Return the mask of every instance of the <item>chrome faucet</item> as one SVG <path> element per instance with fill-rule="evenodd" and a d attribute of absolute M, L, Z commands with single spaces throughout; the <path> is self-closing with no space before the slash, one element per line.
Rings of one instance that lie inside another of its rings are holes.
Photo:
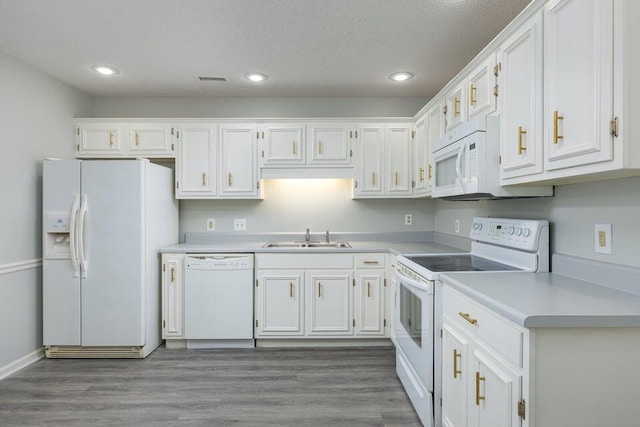
<path fill-rule="evenodd" d="M 309 242 L 310 240 L 310 229 L 308 228 L 306 229 L 305 238 L 305 242 Z"/>
<path fill-rule="evenodd" d="M 327 229 L 325 237 L 326 239 L 326 243 L 330 243 L 329 229 L 328 231 Z"/>

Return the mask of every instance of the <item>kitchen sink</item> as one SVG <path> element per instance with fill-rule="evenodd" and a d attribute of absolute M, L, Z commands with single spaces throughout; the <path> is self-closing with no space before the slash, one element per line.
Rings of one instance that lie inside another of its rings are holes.
<path fill-rule="evenodd" d="M 269 242 L 262 246 L 265 248 L 327 248 L 350 248 L 349 243 L 342 241 L 331 242 L 313 241 L 298 241 L 294 242 Z"/>

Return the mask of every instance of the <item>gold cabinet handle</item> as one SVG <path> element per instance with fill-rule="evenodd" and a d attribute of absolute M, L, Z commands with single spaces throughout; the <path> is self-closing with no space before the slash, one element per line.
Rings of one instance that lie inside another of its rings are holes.
<path fill-rule="evenodd" d="M 419 171 L 419 178 L 420 182 L 424 182 L 424 168 L 420 168 Z"/>
<path fill-rule="evenodd" d="M 202 174 L 202 186 L 205 187 L 206 185 L 206 174 L 204 171 Z"/>
<path fill-rule="evenodd" d="M 290 282 L 290 298 L 293 298 L 293 284 L 294 283 Z"/>
<path fill-rule="evenodd" d="M 480 393 L 480 383 L 481 381 L 485 381 L 485 377 L 481 376 L 479 372 L 476 372 L 476 406 L 480 406 L 480 402 L 481 400 L 485 400 L 485 396 L 481 396 Z"/>
<path fill-rule="evenodd" d="M 135 143 L 136 147 L 139 147 L 140 143 L 139 145 L 139 136 L 138 132 L 135 132 Z"/>
<path fill-rule="evenodd" d="M 432 166 L 430 163 L 428 166 L 428 179 L 430 180 L 432 177 Z"/>
<path fill-rule="evenodd" d="M 367 295 L 370 299 L 371 295 L 371 286 L 370 282 L 367 282 Z"/>
<path fill-rule="evenodd" d="M 322 154 L 323 151 L 322 142 L 321 140 L 318 140 L 318 154 Z"/>
<path fill-rule="evenodd" d="M 296 147 L 296 141 L 294 141 L 296 140 L 292 141 L 292 154 L 294 154 L 295 155 L 297 150 Z"/>
<path fill-rule="evenodd" d="M 318 282 L 318 298 L 322 297 L 321 296 L 321 284 L 322 283 Z"/>
<path fill-rule="evenodd" d="M 456 349 L 454 349 L 453 352 L 453 378 L 455 379 L 460 374 L 462 374 L 462 371 L 458 369 L 458 358 L 462 359 L 461 358 L 462 354 L 458 353 Z"/>
<path fill-rule="evenodd" d="M 469 313 L 467 313 L 459 312 L 459 315 L 465 319 L 465 320 L 474 325 L 478 324 L 477 323 L 477 319 L 475 319 L 471 318 Z"/>
<path fill-rule="evenodd" d="M 376 184 L 376 172 L 374 172 L 376 171 L 372 172 L 372 185 L 375 186 Z"/>
<path fill-rule="evenodd" d="M 395 172 L 394 177 L 394 182 L 397 187 L 398 184 L 398 172 Z"/>
<path fill-rule="evenodd" d="M 231 187 L 232 185 L 232 175 L 229 171 L 228 176 L 228 186 Z"/>
<path fill-rule="evenodd" d="M 113 132 L 109 132 L 109 144 L 111 148 L 113 145 Z"/>
<path fill-rule="evenodd" d="M 559 128 L 559 121 L 564 119 L 564 116 L 560 115 L 559 114 L 557 110 L 554 113 L 553 124 L 554 122 L 553 129 L 554 134 L 553 136 L 554 140 L 554 144 L 558 144 L 560 140 L 564 139 L 563 138 L 563 135 L 559 135 L 558 126 Z"/>
<path fill-rule="evenodd" d="M 454 97 L 454 117 L 456 117 L 460 114 L 458 106 L 460 102 L 460 100 L 456 97 Z"/>
<path fill-rule="evenodd" d="M 519 156 L 524 150 L 525 152 L 527 148 L 525 147 L 523 147 L 522 143 L 523 135 L 528 133 L 526 132 L 528 131 L 524 130 L 520 125 L 518 128 L 518 152 Z"/>
<path fill-rule="evenodd" d="M 376 265 L 380 263 L 377 261 L 365 261 L 367 260 L 363 261 L 363 264 L 372 265 Z"/>
<path fill-rule="evenodd" d="M 470 106 L 471 106 L 475 105 L 477 101 L 475 97 L 476 92 L 476 88 L 474 84 L 472 83 L 470 86 Z"/>
<path fill-rule="evenodd" d="M 173 266 L 171 269 L 170 280 L 170 282 L 173 283 L 175 282 L 175 270 Z"/>

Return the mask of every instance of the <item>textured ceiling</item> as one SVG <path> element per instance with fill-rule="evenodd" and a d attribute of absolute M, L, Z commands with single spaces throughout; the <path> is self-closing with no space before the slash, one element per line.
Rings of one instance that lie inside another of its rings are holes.
<path fill-rule="evenodd" d="M 433 96 L 525 7 L 528 0 L 110 0 L 0 0 L 0 50 L 85 92 L 97 96 Z M 118 67 L 120 74 L 110 78 L 101 77 L 90 69 L 95 63 Z M 407 70 L 416 76 L 411 80 L 398 85 L 387 78 L 392 72 Z M 268 81 L 257 85 L 247 82 L 243 75 L 249 72 L 260 72 L 269 75 Z M 228 82 L 199 82 L 195 76 L 224 76 Z"/>

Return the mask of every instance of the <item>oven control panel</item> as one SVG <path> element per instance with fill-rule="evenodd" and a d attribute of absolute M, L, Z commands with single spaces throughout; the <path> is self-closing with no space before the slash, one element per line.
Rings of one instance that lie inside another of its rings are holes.
<path fill-rule="evenodd" d="M 471 225 L 470 238 L 477 241 L 495 244 L 497 245 L 529 251 L 537 251 L 540 245 L 548 244 L 549 224 L 547 220 L 507 219 L 503 218 L 475 217 Z"/>

